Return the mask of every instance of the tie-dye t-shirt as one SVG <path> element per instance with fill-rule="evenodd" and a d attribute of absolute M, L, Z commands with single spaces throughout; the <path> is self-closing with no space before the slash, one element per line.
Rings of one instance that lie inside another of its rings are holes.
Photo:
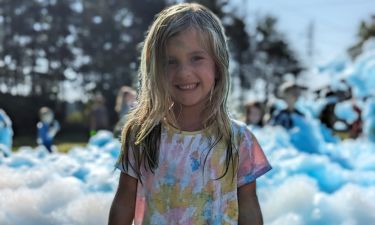
<path fill-rule="evenodd" d="M 170 224 L 201 225 L 238 224 L 238 209 L 237 188 L 251 182 L 271 169 L 270 165 L 257 141 L 245 124 L 232 120 L 232 127 L 234 134 L 234 142 L 240 158 L 236 163 L 236 168 L 234 174 L 232 165 L 225 176 L 217 180 L 223 173 L 225 168 L 226 148 L 224 144 L 220 142 L 212 148 L 208 154 L 212 140 L 204 131 L 191 132 L 179 131 L 169 125 L 162 125 L 159 160 L 157 169 L 152 173 L 142 167 L 141 171 L 143 184 L 138 183 L 134 224 L 138 225 L 145 224 L 159 225 Z M 129 165 L 127 170 L 120 165 L 116 165 L 119 169 L 133 177 L 137 178 L 136 174 Z"/>

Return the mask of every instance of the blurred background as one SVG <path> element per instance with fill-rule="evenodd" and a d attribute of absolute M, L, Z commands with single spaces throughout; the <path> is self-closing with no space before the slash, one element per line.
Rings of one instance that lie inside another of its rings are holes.
<path fill-rule="evenodd" d="M 375 204 L 369 200 L 375 198 L 375 2 L 370 0 L 322 0 L 308 1 L 286 0 L 229 0 L 203 0 L 198 2 L 206 6 L 219 16 L 226 30 L 231 54 L 230 69 L 232 84 L 229 107 L 233 117 L 247 123 L 259 140 L 274 169 L 258 181 L 258 192 L 266 224 L 341 224 L 350 225 L 375 224 Z M 155 15 L 168 5 L 184 1 L 160 0 L 0 0 L 0 195 L 0 224 L 105 224 L 113 194 L 117 186 L 118 173 L 113 173 L 113 167 L 120 150 L 118 136 L 127 111 L 136 104 L 137 78 L 141 43 Z"/>

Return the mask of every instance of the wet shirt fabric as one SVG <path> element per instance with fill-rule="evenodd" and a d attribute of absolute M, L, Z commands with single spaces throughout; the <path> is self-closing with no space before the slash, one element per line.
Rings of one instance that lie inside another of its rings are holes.
<path fill-rule="evenodd" d="M 226 146 L 220 142 L 210 149 L 214 140 L 207 135 L 207 130 L 192 132 L 180 131 L 163 123 L 162 128 L 158 168 L 152 173 L 142 167 L 141 171 L 143 184 L 138 183 L 134 224 L 139 225 L 159 225 L 168 224 L 201 225 L 238 224 L 238 214 L 237 188 L 251 182 L 271 169 L 270 165 L 257 141 L 245 124 L 232 120 L 232 129 L 234 133 L 234 142 L 239 155 L 239 161 L 235 160 L 234 168 L 231 164 L 226 175 L 219 179 L 225 170 Z M 129 165 L 128 169 L 118 164 L 117 168 L 131 176 L 137 178 L 136 174 Z M 134 166 L 134 160 L 129 153 L 130 161 Z"/>

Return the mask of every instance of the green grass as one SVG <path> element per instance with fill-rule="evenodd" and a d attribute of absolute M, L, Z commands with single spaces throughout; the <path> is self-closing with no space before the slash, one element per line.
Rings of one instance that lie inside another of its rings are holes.
<path fill-rule="evenodd" d="M 55 142 L 54 140 L 54 144 L 57 148 L 59 152 L 65 153 L 67 152 L 74 147 L 78 146 L 79 147 L 83 147 L 87 145 L 88 139 L 85 135 L 79 134 L 70 134 L 62 136 L 62 135 L 57 136 Z M 19 137 L 14 137 L 13 142 L 12 150 L 13 152 L 18 151 L 19 148 L 23 146 L 29 146 L 33 148 L 37 147 L 36 138 L 37 137 L 27 136 L 23 136 Z"/>
<path fill-rule="evenodd" d="M 80 143 L 78 142 L 65 142 L 67 143 L 62 143 L 56 144 L 56 146 L 59 152 L 66 153 L 74 147 L 84 147 L 88 144 L 85 142 Z"/>

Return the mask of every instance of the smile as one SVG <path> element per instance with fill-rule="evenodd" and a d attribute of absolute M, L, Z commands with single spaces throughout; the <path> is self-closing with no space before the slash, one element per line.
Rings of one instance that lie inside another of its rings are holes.
<path fill-rule="evenodd" d="M 177 88 L 181 90 L 192 90 L 196 88 L 199 84 L 200 83 L 196 83 L 192 84 L 188 84 L 180 85 L 176 85 Z"/>

